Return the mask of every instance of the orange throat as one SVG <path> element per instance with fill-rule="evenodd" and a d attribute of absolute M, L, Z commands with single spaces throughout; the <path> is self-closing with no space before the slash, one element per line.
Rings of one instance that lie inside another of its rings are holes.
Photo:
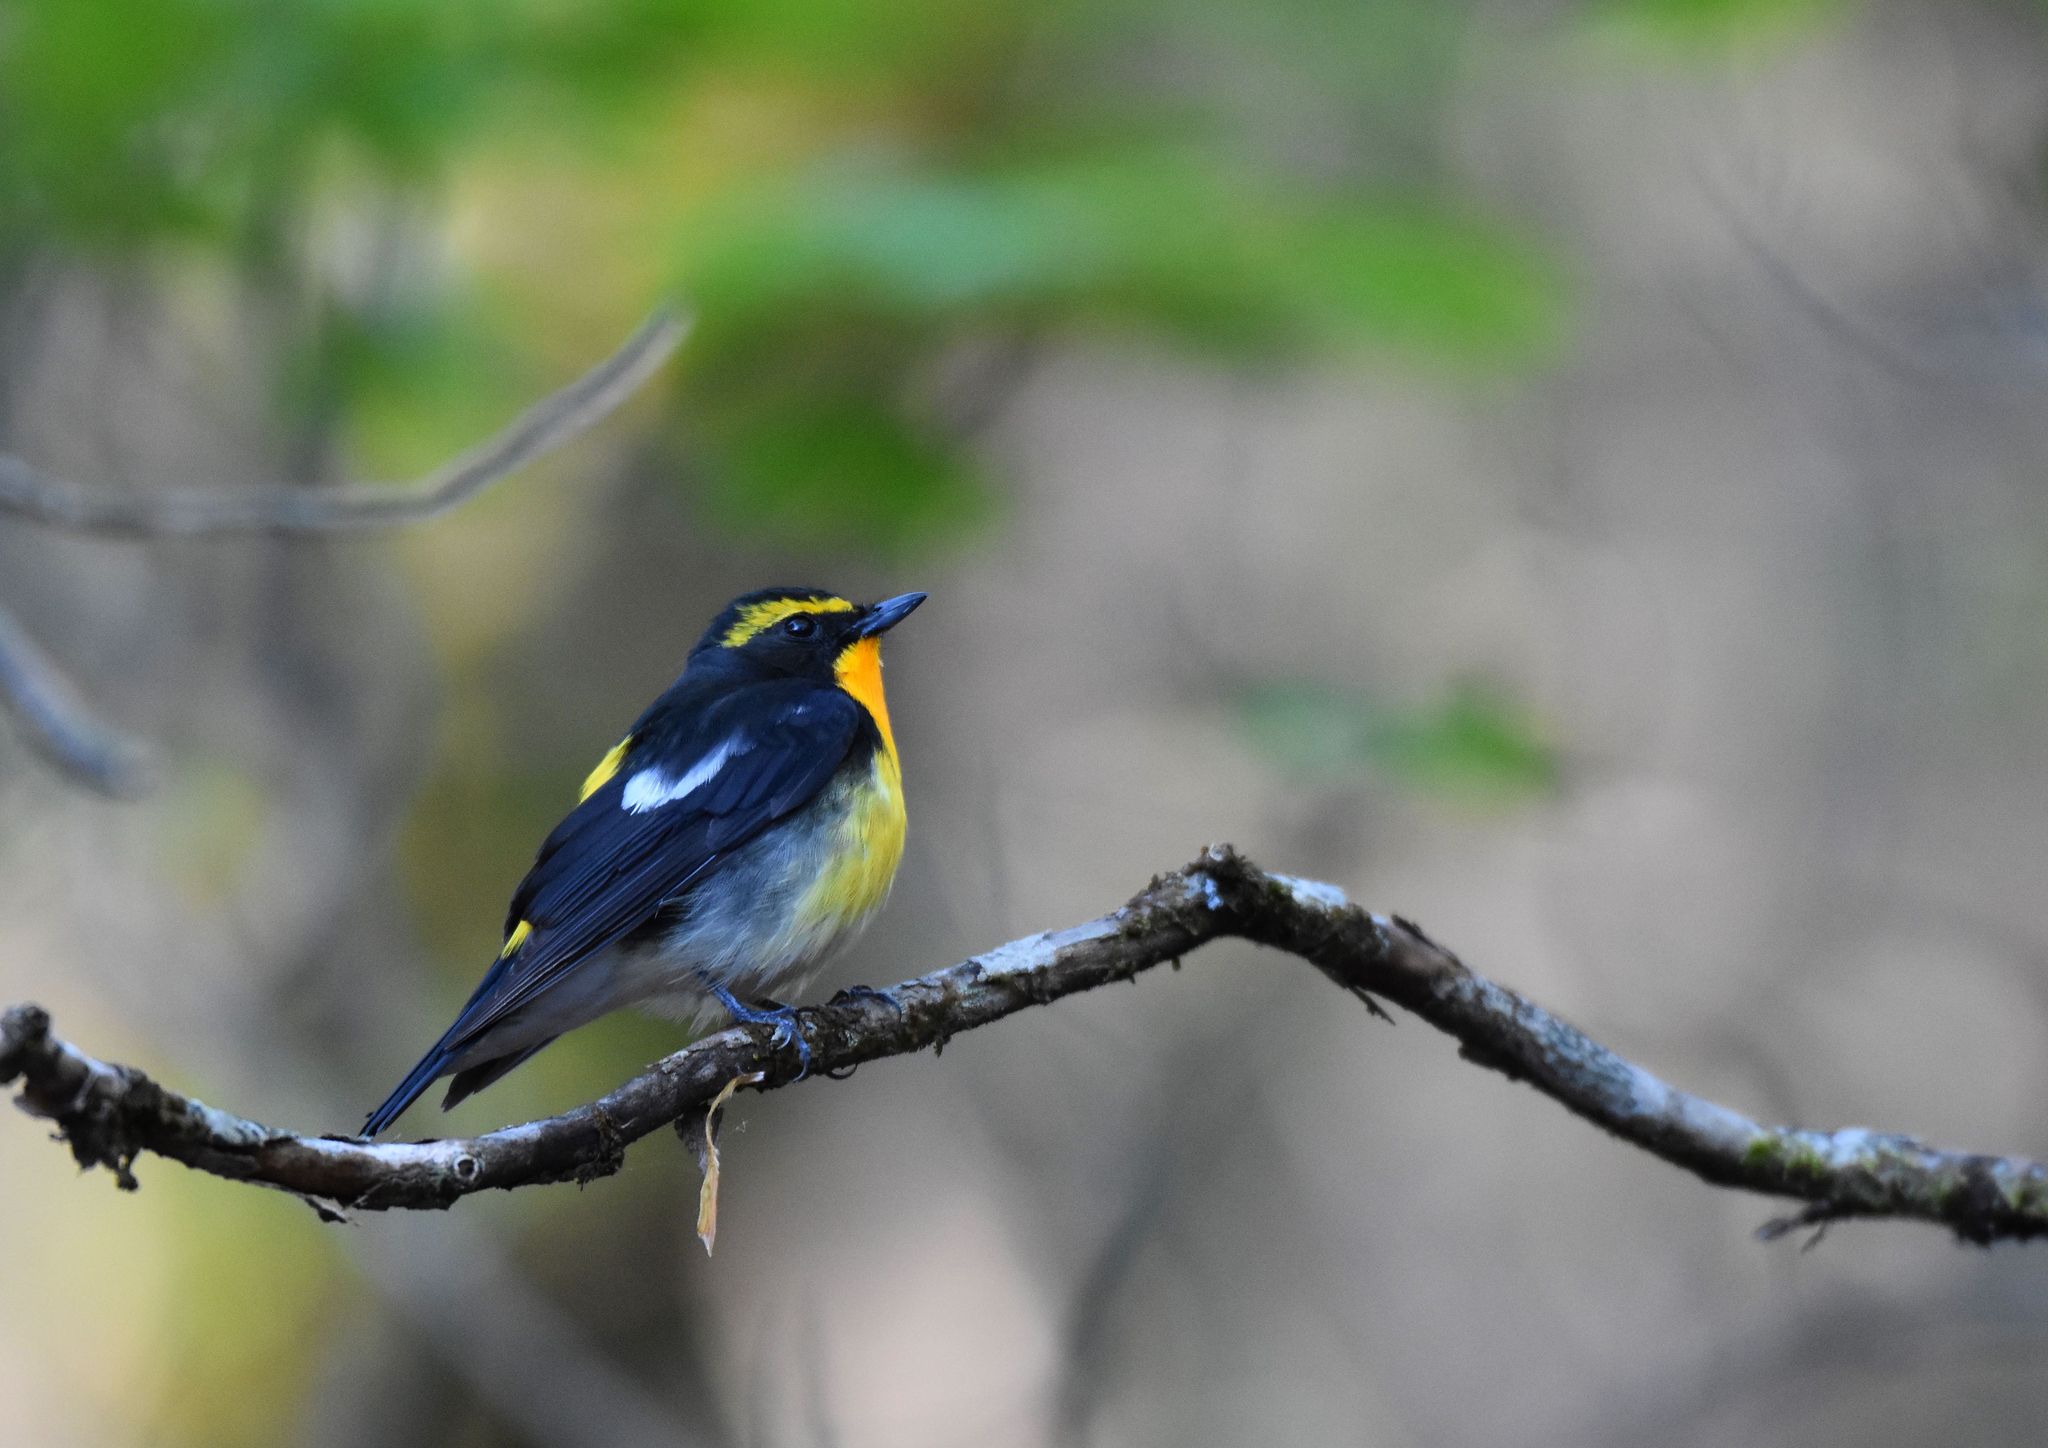
<path fill-rule="evenodd" d="M 851 645 L 840 654 L 835 666 L 835 677 L 840 688 L 863 706 L 874 721 L 881 737 L 884 752 L 892 766 L 897 761 L 897 753 L 883 689 L 880 638 L 865 638 Z"/>
<path fill-rule="evenodd" d="M 879 640 L 870 637 L 841 652 L 834 671 L 838 685 L 870 714 L 879 734 L 881 747 L 874 753 L 867 777 L 850 781 L 829 862 L 799 907 L 799 919 L 833 937 L 856 925 L 885 900 L 902 855 L 906 824 L 900 766 L 883 692 Z"/>

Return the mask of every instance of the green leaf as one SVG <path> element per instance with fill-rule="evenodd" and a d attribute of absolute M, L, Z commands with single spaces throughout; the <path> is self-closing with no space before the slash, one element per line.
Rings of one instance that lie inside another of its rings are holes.
<path fill-rule="evenodd" d="M 733 189 L 691 217 L 678 287 L 702 308 L 688 366 L 712 457 L 714 517 L 742 534 L 813 546 L 851 539 L 871 548 L 933 539 L 980 516 L 982 488 L 966 453 L 920 423 L 906 384 L 921 363 L 958 338 L 1000 332 L 1125 330 L 1239 357 L 1383 346 L 1436 363 L 1493 369 L 1538 359 L 1562 333 L 1562 292 L 1550 270 L 1504 232 L 1416 202 L 1338 202 L 1243 174 L 1214 156 L 1157 146 L 1129 146 L 944 167 L 905 151 L 850 153 Z"/>
<path fill-rule="evenodd" d="M 1409 200 L 1334 202 L 1247 176 L 1213 156 L 1157 147 L 1123 147 L 970 171 L 937 169 L 904 154 L 844 156 L 729 196 L 693 220 L 680 287 L 703 305 L 709 340 L 799 318 L 860 311 L 933 329 L 1004 322 L 1088 326 L 1120 321 L 1201 345 L 1240 351 L 1381 344 L 1431 357 L 1519 364 L 1541 355 L 1561 331 L 1562 288 L 1549 268 L 1503 231 Z"/>
<path fill-rule="evenodd" d="M 1509 805 L 1551 795 L 1558 787 L 1561 771 L 1558 755 L 1544 739 L 1530 715 L 1499 692 L 1476 686 L 1463 686 L 1436 705 L 1419 710 L 1381 714 L 1369 731 L 1370 753 L 1381 769 L 1417 792 L 1456 799 L 1476 805 Z"/>
<path fill-rule="evenodd" d="M 1417 794 L 1472 807 L 1504 808 L 1554 794 L 1562 774 L 1559 757 L 1529 713 L 1498 691 L 1474 685 L 1458 686 L 1433 704 L 1405 707 L 1380 706 L 1358 692 L 1312 684 L 1269 684 L 1246 691 L 1240 702 L 1240 717 L 1254 746 L 1287 769 L 1316 778 L 1377 772 Z"/>
<path fill-rule="evenodd" d="M 947 443 L 922 434 L 896 410 L 873 397 L 795 395 L 750 410 L 725 424 L 723 443 L 698 492 L 711 519 L 734 537 L 796 546 L 900 556 L 959 531 L 987 515 L 988 497 L 973 468 Z"/>
<path fill-rule="evenodd" d="M 1359 695 L 1315 684 L 1267 684 L 1247 690 L 1239 702 L 1240 721 L 1255 748 L 1285 769 L 1302 774 L 1327 776 L 1360 771 L 1370 756 L 1369 712 Z"/>
<path fill-rule="evenodd" d="M 413 480 L 501 426 L 519 399 L 533 396 L 545 386 L 545 378 L 520 348 L 515 328 L 496 326 L 498 318 L 471 298 L 442 291 L 430 297 L 389 304 L 375 309 L 330 309 L 314 346 L 294 359 L 282 378 L 284 399 L 292 409 L 313 406 L 322 392 L 333 391 L 345 402 L 358 475 L 393 480 Z"/>
<path fill-rule="evenodd" d="M 1596 34 L 1684 49 L 1751 43 L 1771 44 L 1796 35 L 1846 8 L 1851 0 L 1604 0 L 1592 10 L 1588 20 Z"/>
<path fill-rule="evenodd" d="M 1306 329 L 1332 343 L 1367 338 L 1440 361 L 1494 367 L 1535 362 L 1556 346 L 1563 332 L 1562 288 L 1527 248 L 1501 231 L 1444 215 L 1392 208 L 1358 211 L 1302 228 L 1285 249 L 1288 299 Z"/>
<path fill-rule="evenodd" d="M 719 326 L 795 308 L 872 309 L 898 316 L 942 316 L 1061 295 L 1089 277 L 1096 265 L 1087 231 L 1091 219 L 1060 195 L 980 176 L 920 174 L 889 163 L 854 159 L 830 170 L 809 171 L 729 198 L 690 227 L 694 264 L 686 268 L 683 285 Z"/>

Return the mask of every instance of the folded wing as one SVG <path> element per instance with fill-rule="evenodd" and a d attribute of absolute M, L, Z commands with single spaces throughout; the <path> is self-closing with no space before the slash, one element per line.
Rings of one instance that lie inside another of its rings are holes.
<path fill-rule="evenodd" d="M 463 1053 L 514 1013 L 536 1002 L 586 960 L 641 926 L 715 868 L 723 857 L 814 799 L 849 755 L 866 719 L 858 703 L 838 690 L 789 679 L 732 691 L 694 714 L 685 736 L 634 738 L 619 768 L 573 810 L 547 838 L 513 899 L 506 932 L 519 946 L 493 965 L 456 1021 L 365 1127 L 371 1135 L 382 1129 Z"/>

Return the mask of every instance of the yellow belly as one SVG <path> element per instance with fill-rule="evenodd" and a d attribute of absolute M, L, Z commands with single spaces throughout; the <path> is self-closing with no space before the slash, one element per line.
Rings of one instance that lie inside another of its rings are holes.
<path fill-rule="evenodd" d="M 882 904 L 887 897 L 902 856 L 906 826 L 900 766 L 892 748 L 877 750 L 869 777 L 852 790 L 825 867 L 801 901 L 797 914 L 805 929 L 835 931 L 852 927 Z"/>

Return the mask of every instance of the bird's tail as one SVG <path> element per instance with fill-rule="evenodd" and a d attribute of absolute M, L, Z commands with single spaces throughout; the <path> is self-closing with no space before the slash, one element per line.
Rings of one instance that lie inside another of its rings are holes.
<path fill-rule="evenodd" d="M 368 1116 L 362 1135 L 373 1137 L 389 1127 L 441 1076 L 453 1074 L 441 1107 L 444 1111 L 500 1079 L 556 1039 L 552 1036 L 532 1045 L 458 1069 L 452 1069 L 457 1052 L 447 1036 L 425 1055 L 386 1100 Z"/>
<path fill-rule="evenodd" d="M 556 1037 L 549 1037 L 531 1046 L 463 1069 L 454 1074 L 442 1103 L 442 1110 L 448 1110 L 469 1096 L 489 1086 L 551 1043 Z"/>
<path fill-rule="evenodd" d="M 505 957 L 501 956 L 485 974 L 457 1017 L 434 1045 L 418 1062 L 385 1101 L 368 1116 L 362 1135 L 374 1136 L 386 1129 L 437 1079 L 456 1070 L 454 1063 L 457 1056 L 476 1043 L 467 1038 L 469 1024 L 480 1002 L 486 999 L 498 982 L 506 966 Z M 444 1109 L 469 1092 L 452 1091 Z M 478 1085 L 497 1078 L 494 1074 Z"/>
<path fill-rule="evenodd" d="M 414 1067 L 383 1103 L 368 1115 L 363 1131 L 364 1136 L 374 1137 L 389 1127 L 431 1084 L 448 1070 L 451 1054 L 444 1036 Z"/>

